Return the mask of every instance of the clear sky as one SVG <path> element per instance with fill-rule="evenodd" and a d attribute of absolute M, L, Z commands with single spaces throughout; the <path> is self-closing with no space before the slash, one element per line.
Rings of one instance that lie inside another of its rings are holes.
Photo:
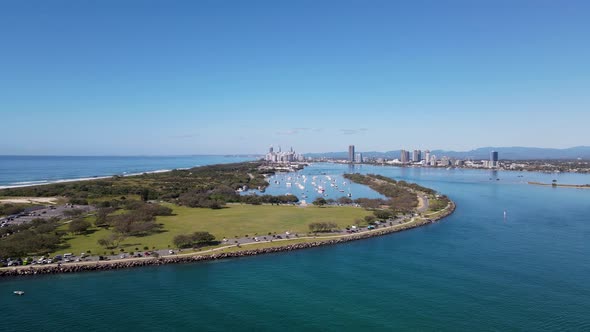
<path fill-rule="evenodd" d="M 0 154 L 121 155 L 153 154 L 262 153 L 272 144 L 307 152 L 344 151 L 352 143 L 361 151 L 407 148 L 465 150 L 482 146 L 516 146 L 565 147 L 590 144 L 590 1 L 494 0 L 323 1 L 255 1 L 163 1 L 0 0 Z"/>

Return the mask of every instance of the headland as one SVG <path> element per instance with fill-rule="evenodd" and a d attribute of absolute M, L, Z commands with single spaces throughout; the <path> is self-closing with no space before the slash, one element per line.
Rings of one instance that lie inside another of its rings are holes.
<path fill-rule="evenodd" d="M 0 276 L 62 273 L 209 260 L 294 250 L 334 244 L 378 236 L 426 225 L 449 215 L 456 209 L 453 201 L 431 189 L 377 175 L 346 174 L 348 180 L 368 186 L 388 199 L 375 199 L 342 197 L 337 200 L 317 197 L 311 205 L 301 205 L 294 195 L 241 195 L 240 192 L 252 187 L 262 189 L 268 185 L 267 177 L 276 171 L 264 161 L 233 164 L 208 166 L 162 173 L 10 189 L 0 191 L 0 195 L 14 198 L 23 197 L 58 197 L 58 203 L 43 210 L 35 210 L 25 223 L 25 216 L 11 220 L 3 229 L 0 244 L 0 254 L 7 267 L 0 269 Z"/>

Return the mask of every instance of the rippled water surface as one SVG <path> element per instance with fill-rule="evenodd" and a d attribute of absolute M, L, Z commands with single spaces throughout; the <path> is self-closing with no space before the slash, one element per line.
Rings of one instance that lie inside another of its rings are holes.
<path fill-rule="evenodd" d="M 118 175 L 124 175 L 184 168 L 222 163 L 236 162 L 253 159 L 254 158 L 215 156 L 158 156 L 154 157 L 146 156 L 0 156 L 0 187 L 16 186 L 40 184 L 69 180 Z"/>
<path fill-rule="evenodd" d="M 142 268 L 117 271 L 0 280 L 1 330 L 125 331 L 130 330 L 315 330 L 319 331 L 398 330 L 444 330 L 448 331 L 511 330 L 549 331 L 560 330 L 590 330 L 590 245 L 590 190 L 543 187 L 527 185 L 528 180 L 550 182 L 554 179 L 564 183 L 590 183 L 590 176 L 568 174 L 554 175 L 527 173 L 432 169 L 410 169 L 364 166 L 350 169 L 345 165 L 317 164 L 305 171 L 339 175 L 350 171 L 381 174 L 422 184 L 449 195 L 457 204 L 456 213 L 439 223 L 396 234 L 334 246 L 284 253 L 215 262 Z M 20 288 L 27 293 L 19 298 L 11 294 Z"/>

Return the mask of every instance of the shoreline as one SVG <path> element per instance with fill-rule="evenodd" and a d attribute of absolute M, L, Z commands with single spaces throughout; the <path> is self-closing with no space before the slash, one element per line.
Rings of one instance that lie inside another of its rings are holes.
<path fill-rule="evenodd" d="M 379 166 L 388 167 L 407 168 L 430 169 L 439 169 L 464 170 L 489 171 L 502 172 L 500 171 L 513 172 L 531 173 L 548 174 L 578 174 L 585 175 L 590 174 L 590 171 L 584 172 L 564 171 L 556 172 L 552 172 L 537 170 L 505 169 L 507 168 L 484 168 L 472 167 L 444 166 L 427 166 L 405 165 L 398 164 L 376 163 L 355 163 L 352 165 L 360 165 Z M 324 161 L 330 163 L 346 165 L 350 163 L 346 163 L 331 161 Z"/>
<path fill-rule="evenodd" d="M 86 177 L 65 179 L 47 180 L 36 180 L 16 182 L 12 184 L 4 185 L 0 185 L 0 190 L 49 185 L 63 183 L 68 183 L 82 181 L 88 181 L 106 179 L 118 176 L 124 177 L 137 176 L 145 174 L 154 174 L 170 172 L 174 170 L 186 170 L 197 167 L 208 166 L 210 165 L 194 165 L 190 167 L 182 167 L 170 169 L 161 169 L 142 172 L 105 175 Z M 500 169 L 474 168 L 457 167 L 451 166 L 452 169 L 486 171 L 495 171 L 520 172 L 546 174 L 554 174 L 549 172 L 520 170 Z M 354 165 L 363 165 L 387 167 L 408 168 L 441 169 L 445 169 L 445 167 L 424 167 L 388 164 L 362 163 Z M 325 163 L 341 164 L 333 161 L 314 161 L 309 163 L 310 164 L 326 162 Z M 560 173 L 573 174 L 589 174 L 585 173 L 564 171 Z M 585 188 L 584 185 L 558 185 L 556 186 L 577 186 L 581 188 Z M 527 184 L 544 185 L 552 186 L 551 184 L 537 183 L 529 183 Z M 227 158 L 232 156 L 223 156 Z"/>
<path fill-rule="evenodd" d="M 154 174 L 170 172 L 174 170 L 186 170 L 191 168 L 177 168 L 173 169 L 163 169 L 143 172 L 139 173 L 119 174 L 108 175 L 92 177 L 88 177 L 72 179 L 46 180 L 28 181 L 23 181 L 18 184 L 12 185 L 0 186 L 0 190 L 9 189 L 28 187 L 40 186 L 64 183 L 68 183 L 82 181 L 90 181 L 95 180 L 108 179 L 117 176 L 124 177 L 139 176 L 145 174 Z M 201 165 L 196 165 L 195 167 L 201 167 Z"/>
<path fill-rule="evenodd" d="M 165 256 L 157 258 L 133 258 L 113 261 L 83 262 L 64 265 L 24 266 L 0 269 L 0 277 L 12 277 L 56 274 L 114 270 L 150 266 L 157 266 L 171 264 L 191 263 L 223 259 L 244 257 L 313 248 L 322 246 L 333 245 L 391 234 L 431 224 L 447 217 L 455 211 L 456 205 L 452 200 L 444 210 L 434 213 L 443 213 L 431 219 L 424 219 L 409 223 L 385 227 L 357 234 L 339 236 L 333 239 L 282 245 L 274 247 L 241 250 L 233 252 L 203 254 L 203 252 Z M 209 252 L 213 252 L 236 247 L 236 245 L 211 249 Z"/>

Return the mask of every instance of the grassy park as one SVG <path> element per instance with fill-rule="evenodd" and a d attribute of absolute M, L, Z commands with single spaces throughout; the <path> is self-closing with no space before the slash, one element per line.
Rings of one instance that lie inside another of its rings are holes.
<path fill-rule="evenodd" d="M 173 210 L 173 216 L 158 216 L 156 222 L 163 226 L 158 232 L 144 236 L 130 236 L 119 244 L 119 248 L 123 248 L 127 251 L 143 250 L 143 247 L 163 249 L 173 246 L 173 239 L 175 235 L 192 233 L 196 231 L 206 231 L 211 233 L 219 240 L 224 238 L 231 239 L 238 237 L 266 235 L 270 232 L 280 234 L 288 231 L 292 233 L 308 233 L 308 223 L 317 222 L 333 222 L 342 228 L 352 224 L 355 219 L 364 217 L 372 213 L 361 208 L 351 207 L 321 207 L 311 206 L 305 207 L 293 206 L 228 204 L 226 208 L 220 209 L 190 208 L 168 204 Z M 55 253 L 71 252 L 76 253 L 85 252 L 89 250 L 94 254 L 110 253 L 111 249 L 108 250 L 98 244 L 99 239 L 109 235 L 113 230 L 98 228 L 91 228 L 85 234 L 75 235 L 69 235 L 64 238 L 66 245 Z M 64 224 L 63 229 L 68 228 Z"/>
<path fill-rule="evenodd" d="M 265 176 L 274 170 L 262 168 L 260 163 L 246 163 L 215 165 L 162 173 L 53 184 L 41 186 L 3 189 L 0 194 L 10 198 L 12 203 L 3 205 L 0 214 L 10 215 L 24 210 L 30 200 L 56 200 L 62 204 L 68 202 L 78 206 L 91 205 L 90 214 L 80 208 L 63 211 L 63 215 L 50 218 L 38 218 L 22 224 L 16 224 L 0 229 L 0 254 L 1 258 L 72 253 L 77 255 L 83 252 L 95 255 L 115 255 L 122 251 L 127 252 L 198 247 L 204 250 L 222 239 L 227 239 L 227 244 L 237 243 L 236 239 L 259 237 L 261 241 L 270 235 L 305 234 L 311 231 L 323 233 L 344 229 L 348 226 L 373 224 L 377 220 L 387 220 L 395 215 L 413 212 L 434 212 L 443 209 L 449 201 L 446 197 L 438 195 L 431 189 L 377 175 L 346 174 L 345 179 L 368 186 L 388 199 L 347 198 L 343 196 L 337 200 L 316 199 L 313 206 L 297 206 L 298 198 L 292 195 L 240 195 L 237 189 L 262 187 L 267 184 Z M 426 195 L 430 198 L 430 207 L 424 204 Z"/>

